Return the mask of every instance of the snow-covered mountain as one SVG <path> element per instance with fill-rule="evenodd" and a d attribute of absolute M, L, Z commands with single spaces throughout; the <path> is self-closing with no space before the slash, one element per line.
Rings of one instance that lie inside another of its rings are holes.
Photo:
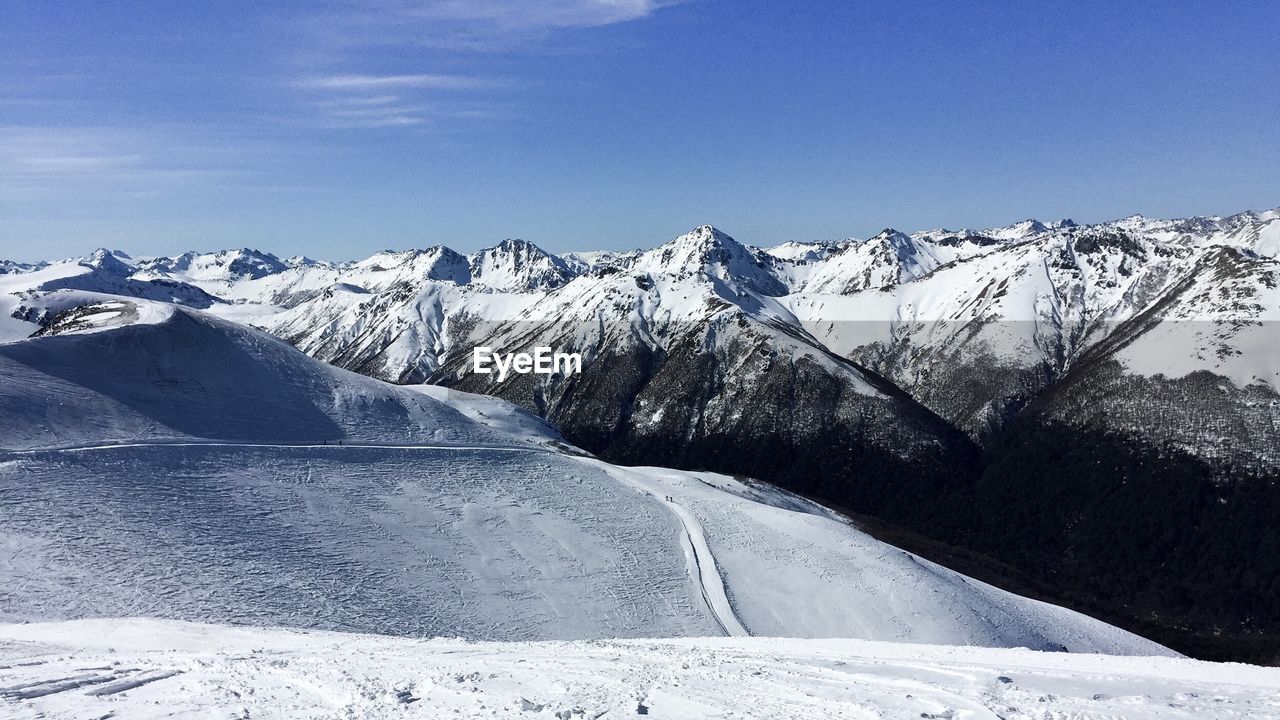
<path fill-rule="evenodd" d="M 497 291 L 519 292 L 556 288 L 566 283 L 574 274 L 565 261 L 526 241 L 508 239 L 494 247 L 482 250 L 469 258 L 470 278 L 476 283 Z"/>
<path fill-rule="evenodd" d="M 1112 591 L 1132 593 L 1102 602 L 1122 616 L 1215 627 L 1214 633 L 1251 632 L 1280 622 L 1262 590 L 1249 590 L 1261 611 L 1238 612 L 1232 603 L 1203 601 L 1222 613 L 1182 623 L 1187 606 L 1153 603 L 1130 568 L 1104 583 L 1097 566 L 1118 557 L 1058 544 L 1068 533 L 1038 514 L 1019 516 L 1018 531 L 1000 539 L 1006 507 L 1064 508 L 1111 523 L 1094 534 L 1138 532 L 1122 513 L 1073 491 L 1073 479 L 1102 472 L 1095 458 L 1122 447 L 1128 458 L 1112 458 L 1105 493 L 1119 493 L 1110 507 L 1143 507 L 1143 551 L 1126 562 L 1166 569 L 1168 588 L 1188 573 L 1167 561 L 1172 549 L 1191 543 L 1185 524 L 1215 543 L 1221 522 L 1253 523 L 1271 500 L 1229 500 L 1207 488 L 1176 508 L 1139 503 L 1172 462 L 1196 480 L 1185 487 L 1270 487 L 1266 478 L 1280 470 L 1280 338 L 1275 337 L 1280 210 L 1165 221 L 1135 216 L 1101 224 L 1028 220 L 1003 228 L 884 231 L 871 238 L 753 248 L 708 225 L 649 250 L 552 254 L 513 239 L 467 256 L 442 248 L 380 253 L 360 262 L 288 261 L 248 250 L 136 260 L 118 253 L 34 266 L 7 264 L 0 278 L 0 340 L 16 340 L 60 321 L 87 322 L 74 308 L 123 296 L 174 303 L 265 330 L 320 360 L 392 383 L 434 383 L 504 398 L 549 421 L 570 441 L 608 459 L 755 476 L 942 541 L 994 555 L 1090 602 Z M 584 370 L 573 377 L 471 374 L 471 348 L 482 345 L 513 352 L 541 345 L 583 354 Z M 1217 546 L 1234 572 L 1273 575 L 1256 564 L 1276 554 L 1224 549 L 1243 538 Z M 1054 568 L 1075 563 L 1074 581 Z M 1176 496 L 1155 492 L 1157 505 Z"/>
<path fill-rule="evenodd" d="M 650 378 L 686 348 L 701 362 L 753 344 L 791 357 L 825 358 L 841 367 L 836 385 L 853 389 L 870 369 L 982 444 L 1115 330 L 1158 305 L 1182 322 L 1257 322 L 1274 302 L 1265 283 L 1280 246 L 1280 210 L 1164 221 L 1135 216 L 1097 225 L 1027 220 L 1004 228 L 921 231 L 910 235 L 890 229 L 864 241 L 790 243 L 761 252 L 707 225 L 652 250 L 627 253 L 578 253 L 559 258 L 523 241 L 509 240 L 466 257 L 445 248 L 381 253 L 357 263 L 283 262 L 268 254 L 244 250 L 153 259 L 129 264 L 112 256 L 110 272 L 70 281 L 79 288 L 119 293 L 119 282 L 148 283 L 125 294 L 146 297 L 164 293 L 194 308 L 226 301 L 215 313 L 264 328 L 320 359 L 389 381 L 457 383 L 507 397 L 558 423 L 577 441 L 602 451 L 617 437 L 638 441 L 653 417 L 664 417 L 673 404 L 640 397 Z M 552 379 L 534 388 L 525 377 L 500 388 L 460 375 L 473 345 L 486 344 L 514 350 L 534 339 L 585 351 L 589 370 L 596 358 L 624 366 L 607 408 L 584 409 L 588 377 L 576 385 Z M 1168 375 L 1167 359 L 1182 358 L 1178 377 L 1200 369 L 1274 393 L 1279 377 L 1265 348 L 1238 349 L 1229 339 L 1187 338 L 1187 347 L 1124 366 L 1144 376 Z M 1249 288 L 1234 280 L 1231 292 L 1259 296 L 1228 309 L 1226 299 L 1176 290 L 1225 252 L 1256 272 Z M 36 300 L 1 309 L 38 323 L 49 319 Z M 717 371 L 748 381 L 765 370 L 716 362 Z M 770 337 L 741 343 L 732 317 Z M 40 285 L 18 275 L 5 282 L 37 296 Z"/>
<path fill-rule="evenodd" d="M 132 615 L 413 635 L 444 635 L 496 640 L 707 635 L 818 636 L 1132 654 L 1170 654 L 1161 646 L 1072 611 L 1010 594 L 874 540 L 831 511 L 778 489 L 720 475 L 608 465 L 566 445 L 558 433 L 504 401 L 438 388 L 400 388 L 321 363 L 264 333 L 172 304 L 119 298 L 62 314 L 41 336 L 0 346 L 0 575 L 5 588 L 0 617 L 10 621 Z"/>
<path fill-rule="evenodd" d="M 5 316 L 0 319 L 0 342 L 25 337 L 51 321 L 58 312 L 83 304 L 101 296 L 123 296 L 177 304 L 206 309 L 223 301 L 193 285 L 166 275 L 155 275 L 138 269 L 126 254 L 99 249 L 89 257 L 27 266 L 9 264 L 10 272 L 0 275 L 0 311 Z"/>
<path fill-rule="evenodd" d="M 1135 216 L 1097 225 L 1030 220 L 990 230 L 930 230 L 909 235 L 890 229 L 864 241 L 792 243 L 765 251 L 746 246 L 708 225 L 647 252 L 572 254 L 561 259 L 521 240 L 509 240 L 466 257 L 446 248 L 381 253 L 356 263 L 286 262 L 259 251 L 240 250 L 133 261 L 123 254 L 100 251 L 90 258 L 38 267 L 8 265 L 0 283 L 5 338 L 24 336 L 94 292 L 177 302 L 266 329 L 319 359 L 391 382 L 439 382 L 504 396 L 557 423 L 572 439 L 596 451 L 655 445 L 673 448 L 663 459 L 699 463 L 707 453 L 691 447 L 707 436 L 759 438 L 742 427 L 739 408 L 764 401 L 761 413 L 791 451 L 807 449 L 770 401 L 783 396 L 805 416 L 834 412 L 813 397 L 792 402 L 790 392 L 829 385 L 854 401 L 847 411 L 864 416 L 871 396 L 893 397 L 892 410 L 870 412 L 893 427 L 925 424 L 918 403 L 983 445 L 1114 332 L 1125 326 L 1125 373 L 1175 379 L 1201 370 L 1227 379 L 1245 395 L 1273 396 L 1280 376 L 1266 340 L 1276 299 L 1269 284 L 1280 243 L 1280 210 L 1166 221 Z M 578 380 L 514 378 L 500 387 L 464 372 L 472 346 L 487 345 L 513 350 L 539 343 L 584 352 L 587 368 Z M 1157 311 L 1164 320 L 1162 352 L 1141 353 L 1133 321 Z M 1217 284 L 1201 280 L 1195 293 L 1185 291 L 1186 283 L 1225 263 L 1240 268 Z M 1273 422 L 1249 446 L 1267 457 Z M 1223 322 L 1256 328 L 1223 334 Z M 931 429 L 928 442 L 956 445 Z"/>
<path fill-rule="evenodd" d="M 247 249 L 133 261 L 102 250 L 87 259 L 38 268 L 6 264 L 6 297 L 22 291 L 29 296 L 61 287 L 169 300 L 204 309 L 221 300 L 233 305 L 218 312 L 257 325 L 288 339 L 312 355 L 392 381 L 414 381 L 433 376 L 450 358 L 450 326 L 479 321 L 493 328 L 530 317 L 563 318 L 567 307 L 574 321 L 631 324 L 630 308 L 565 303 L 561 295 L 583 299 L 582 285 L 601 291 L 627 273 L 640 285 L 656 277 L 699 282 L 717 299 L 752 313 L 782 297 L 771 318 L 819 349 L 867 364 L 979 439 L 1002 422 L 1000 406 L 1019 401 L 988 389 L 972 393 L 979 411 L 929 401 L 930 394 L 951 382 L 930 382 L 939 371 L 954 366 L 955 355 L 992 355 L 1053 380 L 1116 326 L 1141 313 L 1175 287 L 1215 248 L 1234 248 L 1247 260 L 1265 263 L 1280 250 L 1280 210 L 1164 221 L 1135 216 L 1093 226 L 1031 220 L 988 230 L 930 230 L 909 235 L 890 229 L 866 240 L 787 244 L 764 251 L 748 247 L 707 225 L 648 252 L 570 254 L 561 259 L 521 240 L 509 240 L 466 257 L 445 248 L 381 253 L 358 263 L 333 264 L 299 258 L 292 262 Z M 655 312 L 684 318 L 683 297 L 656 297 Z M 1000 339 L 1007 332 L 979 329 L 997 323 L 1026 323 L 1017 338 Z M 1221 317 L 1213 308 L 1185 307 L 1179 317 Z M 28 307 L 15 308 L 29 319 L 48 321 Z M 42 283 L 30 271 L 56 272 Z M 161 290 L 141 286 L 167 283 L 169 298 Z M 66 272 L 68 264 L 97 271 Z"/>
<path fill-rule="evenodd" d="M 259 278 L 287 270 L 291 265 L 281 261 L 273 255 L 245 248 L 237 250 L 226 250 L 214 253 L 204 253 L 188 252 L 174 258 L 157 258 L 138 263 L 139 268 L 166 274 L 190 280 L 231 283 L 239 280 Z"/>
<path fill-rule="evenodd" d="M 930 273 L 953 257 L 953 253 L 942 250 L 942 246 L 916 240 L 896 230 L 888 229 L 863 242 L 850 243 L 818 263 L 797 291 L 806 294 L 847 294 L 873 288 L 882 288 L 916 280 Z"/>

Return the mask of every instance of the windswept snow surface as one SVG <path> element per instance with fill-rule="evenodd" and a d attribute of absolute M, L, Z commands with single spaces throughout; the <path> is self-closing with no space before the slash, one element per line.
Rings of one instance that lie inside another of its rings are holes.
<path fill-rule="evenodd" d="M 0 448 L 0 525 L 0 621 L 139 616 L 420 636 L 444 635 L 501 641 L 736 634 L 837 637 L 1151 655 L 1168 649 L 1086 617 L 989 588 L 873 540 L 825 510 L 793 496 L 720 476 L 607 465 L 564 446 L 557 435 L 504 402 L 448 391 L 399 388 L 325 365 L 268 336 L 194 311 L 179 309 L 162 322 L 35 338 L 0 347 Z"/>
<path fill-rule="evenodd" d="M 131 447 L 0 456 L 0 587 L 0 618 L 12 620 L 143 615 L 222 622 L 296 626 L 416 636 L 457 635 L 475 639 L 518 640 L 718 634 L 718 627 L 702 608 L 678 545 L 678 522 L 656 502 L 638 498 L 603 473 L 564 455 L 531 450 L 338 447 L 265 448 L 226 446 Z"/>
<path fill-rule="evenodd" d="M 711 718 L 826 719 L 887 718 L 1045 720 L 1280 718 L 1280 669 L 1156 657 L 1134 658 L 845 640 L 787 640 L 772 638 L 708 638 L 519 643 L 474 643 L 451 639 L 418 640 L 367 635 L 242 628 L 150 620 L 94 621 L 0 626 L 0 713 L 20 719 L 208 717 L 249 718 L 490 718 L 575 720 L 644 717 L 671 720 Z"/>

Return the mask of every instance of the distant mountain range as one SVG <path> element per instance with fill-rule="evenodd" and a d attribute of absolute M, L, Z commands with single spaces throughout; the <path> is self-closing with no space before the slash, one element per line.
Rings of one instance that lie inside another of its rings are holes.
<path fill-rule="evenodd" d="M 444 247 L 380 253 L 359 262 L 337 263 L 244 250 L 137 259 L 109 250 L 65 262 L 0 265 L 0 341 L 55 331 L 87 303 L 120 296 L 175 303 L 266 330 L 320 360 L 389 382 L 438 384 L 502 397 L 550 421 L 570 442 L 615 462 L 656 464 L 753 476 L 909 531 L 909 542 L 945 561 L 976 552 L 990 577 L 1080 607 L 1184 649 L 1216 657 L 1280 657 L 1280 539 L 1270 523 L 1280 509 L 1280 332 L 1280 209 L 1227 216 L 1158 221 L 1137 216 L 1093 225 L 1032 220 L 988 230 L 884 231 L 870 238 L 752 248 L 707 225 L 650 250 L 553 254 L 517 239 L 466 256 Z M 471 349 L 479 344 L 515 351 L 541 346 L 583 353 L 583 373 L 571 376 L 515 375 L 502 382 L 469 372 Z"/>

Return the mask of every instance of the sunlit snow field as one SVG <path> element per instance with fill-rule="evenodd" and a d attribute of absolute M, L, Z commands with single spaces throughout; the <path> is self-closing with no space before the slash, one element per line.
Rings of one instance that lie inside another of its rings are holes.
<path fill-rule="evenodd" d="M 1141 658 L 844 640 L 786 640 L 770 638 L 707 638 L 519 643 L 470 643 L 450 639 L 426 640 L 129 620 L 0 627 L 0 692 L 10 703 L 0 707 L 14 718 L 393 718 L 500 718 L 576 720 L 645 717 L 673 720 L 700 718 L 837 719 L 903 718 L 996 720 L 1217 719 L 1280 718 L 1280 670 L 1173 658 Z"/>

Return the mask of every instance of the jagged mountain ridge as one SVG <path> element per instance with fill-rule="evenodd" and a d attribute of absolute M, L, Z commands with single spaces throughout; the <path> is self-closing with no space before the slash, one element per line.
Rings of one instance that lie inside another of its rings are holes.
<path fill-rule="evenodd" d="M 1214 248 L 1228 248 L 1262 267 L 1280 250 L 1280 210 L 1165 221 L 1135 216 L 1095 225 L 1030 220 L 991 230 L 930 230 L 907 235 L 890 228 L 865 241 L 788 244 L 767 250 L 752 248 L 707 225 L 650 251 L 552 255 L 525 241 L 509 240 L 466 257 L 444 247 L 380 253 L 360 262 L 282 261 L 272 255 L 246 249 L 140 260 L 102 251 L 77 264 L 93 271 L 74 273 L 9 264 L 6 285 L 20 287 L 24 302 L 9 300 L 8 314 L 37 324 L 48 321 L 68 300 L 47 311 L 51 290 L 68 289 L 160 299 L 203 308 L 225 301 L 224 315 L 271 331 L 320 359 L 392 382 L 447 381 L 459 369 L 472 342 L 517 341 L 523 334 L 582 348 L 588 345 L 573 326 L 617 324 L 618 333 L 596 333 L 597 338 L 624 334 L 650 350 L 666 346 L 650 335 L 654 322 L 701 331 L 724 303 L 816 355 L 833 355 L 883 376 L 979 442 L 983 443 L 1115 328 L 1141 314 L 1187 279 Z M 1179 318 L 1223 318 L 1211 298 L 1204 294 L 1180 299 Z M 1237 384 L 1276 387 L 1276 375 L 1232 367 L 1229 373 Z M 528 330 L 554 318 L 567 334 L 561 338 Z M 1254 320 L 1258 305 L 1238 308 L 1239 321 Z M 670 292 L 655 290 L 655 277 L 675 282 Z M 58 276 L 23 285 L 32 272 Z M 1206 359 L 1204 370 L 1229 372 Z"/>

